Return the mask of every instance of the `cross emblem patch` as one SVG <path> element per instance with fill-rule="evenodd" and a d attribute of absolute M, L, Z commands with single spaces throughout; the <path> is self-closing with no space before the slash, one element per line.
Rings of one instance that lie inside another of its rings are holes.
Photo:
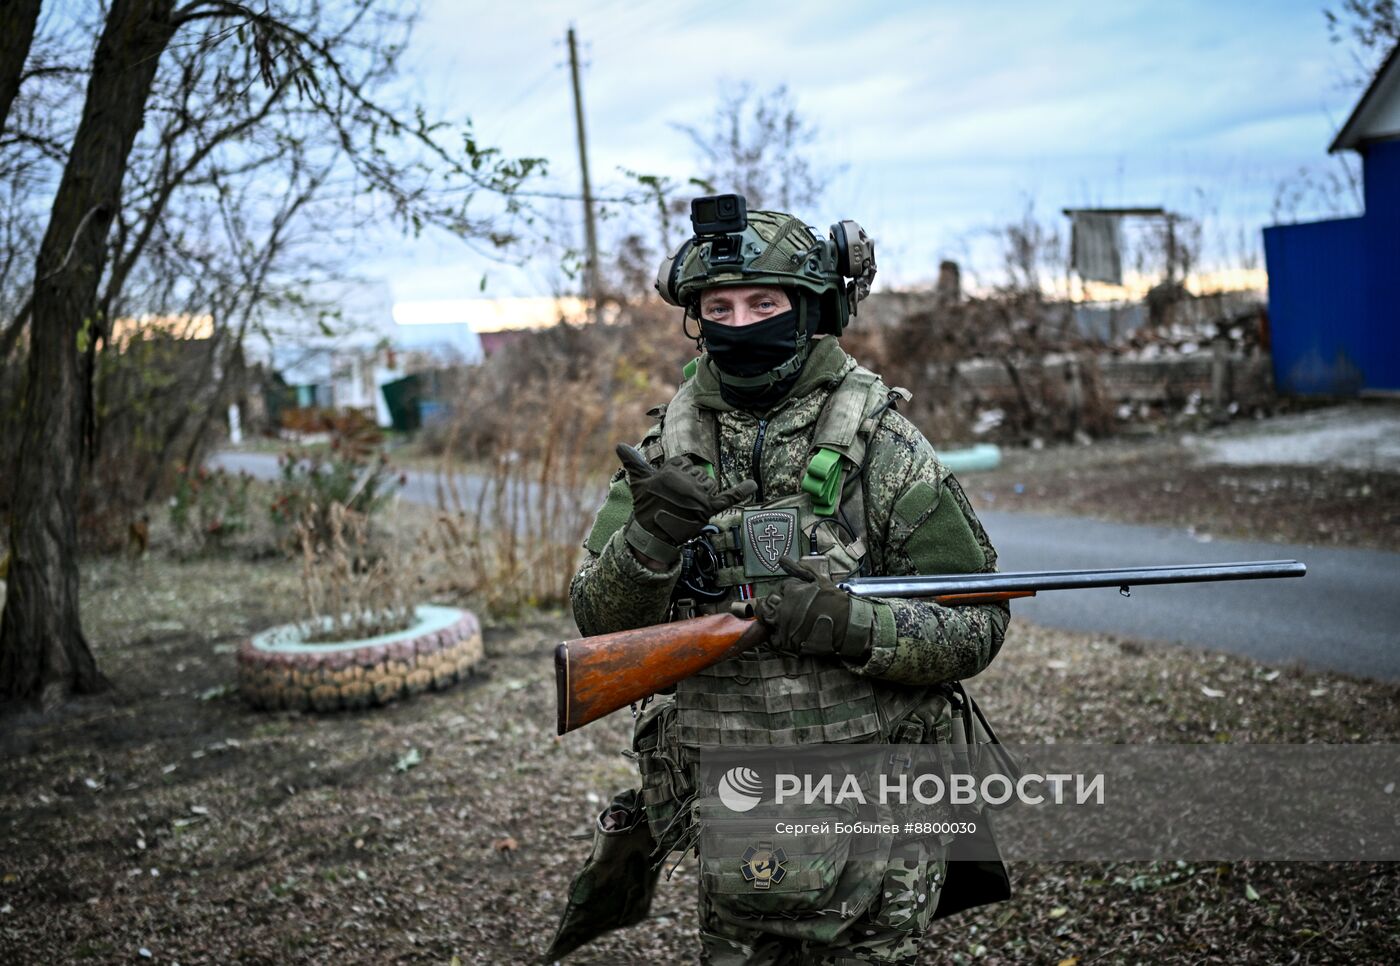
<path fill-rule="evenodd" d="M 792 551 L 796 529 L 796 513 L 792 510 L 761 510 L 744 513 L 744 524 L 746 571 L 749 576 L 761 576 L 779 573 L 779 561 Z"/>

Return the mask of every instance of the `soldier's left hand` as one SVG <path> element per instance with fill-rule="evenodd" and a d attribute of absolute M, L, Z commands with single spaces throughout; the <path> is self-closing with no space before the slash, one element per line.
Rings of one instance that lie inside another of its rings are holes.
<path fill-rule="evenodd" d="M 840 588 L 829 578 L 790 558 L 783 558 L 779 564 L 789 576 L 777 589 L 760 600 L 755 609 L 756 617 L 770 627 L 769 647 L 787 653 L 841 658 L 853 662 L 863 662 L 868 656 L 874 632 L 873 608 L 870 602 L 855 598 Z"/>

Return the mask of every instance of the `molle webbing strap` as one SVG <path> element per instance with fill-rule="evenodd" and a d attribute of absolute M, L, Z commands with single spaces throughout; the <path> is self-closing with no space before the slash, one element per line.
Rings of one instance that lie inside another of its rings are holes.
<path fill-rule="evenodd" d="M 826 403 L 815 428 L 812 446 L 816 451 L 809 463 L 802 481 L 802 489 L 813 495 L 815 512 L 822 516 L 833 516 L 840 504 L 844 471 L 843 456 L 854 466 L 860 466 L 864 461 L 868 436 L 873 432 L 873 425 L 867 423 L 868 416 L 886 394 L 883 384 L 875 374 L 861 367 L 857 367 L 848 373 Z"/>
<path fill-rule="evenodd" d="M 692 457 L 710 467 L 711 473 L 718 460 L 717 421 L 708 413 L 704 412 L 695 404 L 696 380 L 688 379 L 679 389 L 674 399 L 668 406 L 662 429 L 661 440 L 662 448 L 667 458 L 683 455 Z"/>
<path fill-rule="evenodd" d="M 761 273 L 767 271 L 776 271 L 791 272 L 810 246 L 810 236 L 806 245 L 800 244 L 796 245 L 797 251 L 793 254 L 785 254 L 779 249 L 788 236 L 799 232 L 806 233 L 807 229 L 804 222 L 796 218 L 788 218 L 780 227 L 761 255 L 749 265 L 749 273 Z"/>
<path fill-rule="evenodd" d="M 835 450 L 857 465 L 863 464 L 866 444 L 861 434 L 862 425 L 867 415 L 884 400 L 887 392 L 876 374 L 858 366 L 847 374 L 841 383 L 832 393 L 818 420 L 812 444 L 814 448 Z"/>

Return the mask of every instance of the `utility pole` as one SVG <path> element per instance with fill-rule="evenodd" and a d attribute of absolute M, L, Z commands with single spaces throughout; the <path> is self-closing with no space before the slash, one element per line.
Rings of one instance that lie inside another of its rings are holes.
<path fill-rule="evenodd" d="M 591 321 L 598 322 L 600 289 L 597 240 L 593 201 L 588 164 L 575 30 L 571 25 L 567 33 L 581 171 L 587 260 L 585 268 L 585 295 L 589 302 Z"/>

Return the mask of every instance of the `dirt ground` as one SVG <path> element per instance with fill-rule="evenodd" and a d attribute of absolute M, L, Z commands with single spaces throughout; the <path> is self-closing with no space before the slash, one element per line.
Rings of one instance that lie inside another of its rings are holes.
<path fill-rule="evenodd" d="M 296 573 L 280 559 L 207 558 L 183 564 L 158 555 L 143 562 L 98 561 L 86 570 L 85 612 L 90 639 L 114 689 L 48 716 L 0 718 L 0 963 L 514 963 L 532 961 L 547 942 L 571 875 L 588 850 L 587 825 L 607 796 L 635 782 L 629 763 L 619 755 L 630 721 L 624 711 L 562 739 L 555 738 L 551 646 L 572 630 L 563 615 L 542 615 L 488 632 L 487 658 L 472 682 L 379 711 L 336 715 L 252 712 L 232 692 L 235 646 L 247 633 L 291 617 Z M 1400 943 L 1400 865 L 1055 863 L 1012 865 L 1013 900 L 938 924 L 923 946 L 929 963 L 1390 962 Z M 1007 741 L 1400 742 L 1400 687 L 1291 668 L 1270 669 L 1223 656 L 1043 630 L 1016 623 L 994 667 L 970 684 Z M 650 921 L 581 950 L 570 963 L 682 963 L 694 959 L 694 870 L 686 863 L 660 889 Z"/>
<path fill-rule="evenodd" d="M 0 963 L 511 963 L 533 961 L 548 942 L 570 878 L 587 852 L 589 821 L 611 794 L 636 783 L 631 764 L 620 755 L 631 722 L 625 711 L 561 739 L 554 737 L 553 643 L 574 632 L 566 615 L 545 613 L 489 629 L 481 672 L 464 685 L 370 713 L 328 715 L 251 712 L 234 693 L 234 649 L 248 634 L 296 617 L 297 573 L 281 557 L 237 552 L 179 562 L 163 546 L 144 561 L 100 559 L 84 565 L 84 615 L 90 641 L 113 689 L 46 715 L 0 716 Z M 1012 866 L 1013 900 L 938 923 L 924 942 L 929 963 L 1391 962 L 1400 943 L 1400 864 L 1017 863 Z M 977 508 L 1018 509 L 1173 525 L 1222 536 L 1400 550 L 1400 480 L 1391 407 L 1364 407 L 1190 435 L 1009 452 L 1001 470 L 963 477 Z M 994 667 L 969 684 L 1008 742 L 1400 742 L 1400 687 L 1172 647 L 1046 630 L 1015 621 Z M 695 869 L 685 862 L 660 889 L 648 924 L 611 935 L 575 954 L 569 962 L 604 964 L 693 960 Z"/>

